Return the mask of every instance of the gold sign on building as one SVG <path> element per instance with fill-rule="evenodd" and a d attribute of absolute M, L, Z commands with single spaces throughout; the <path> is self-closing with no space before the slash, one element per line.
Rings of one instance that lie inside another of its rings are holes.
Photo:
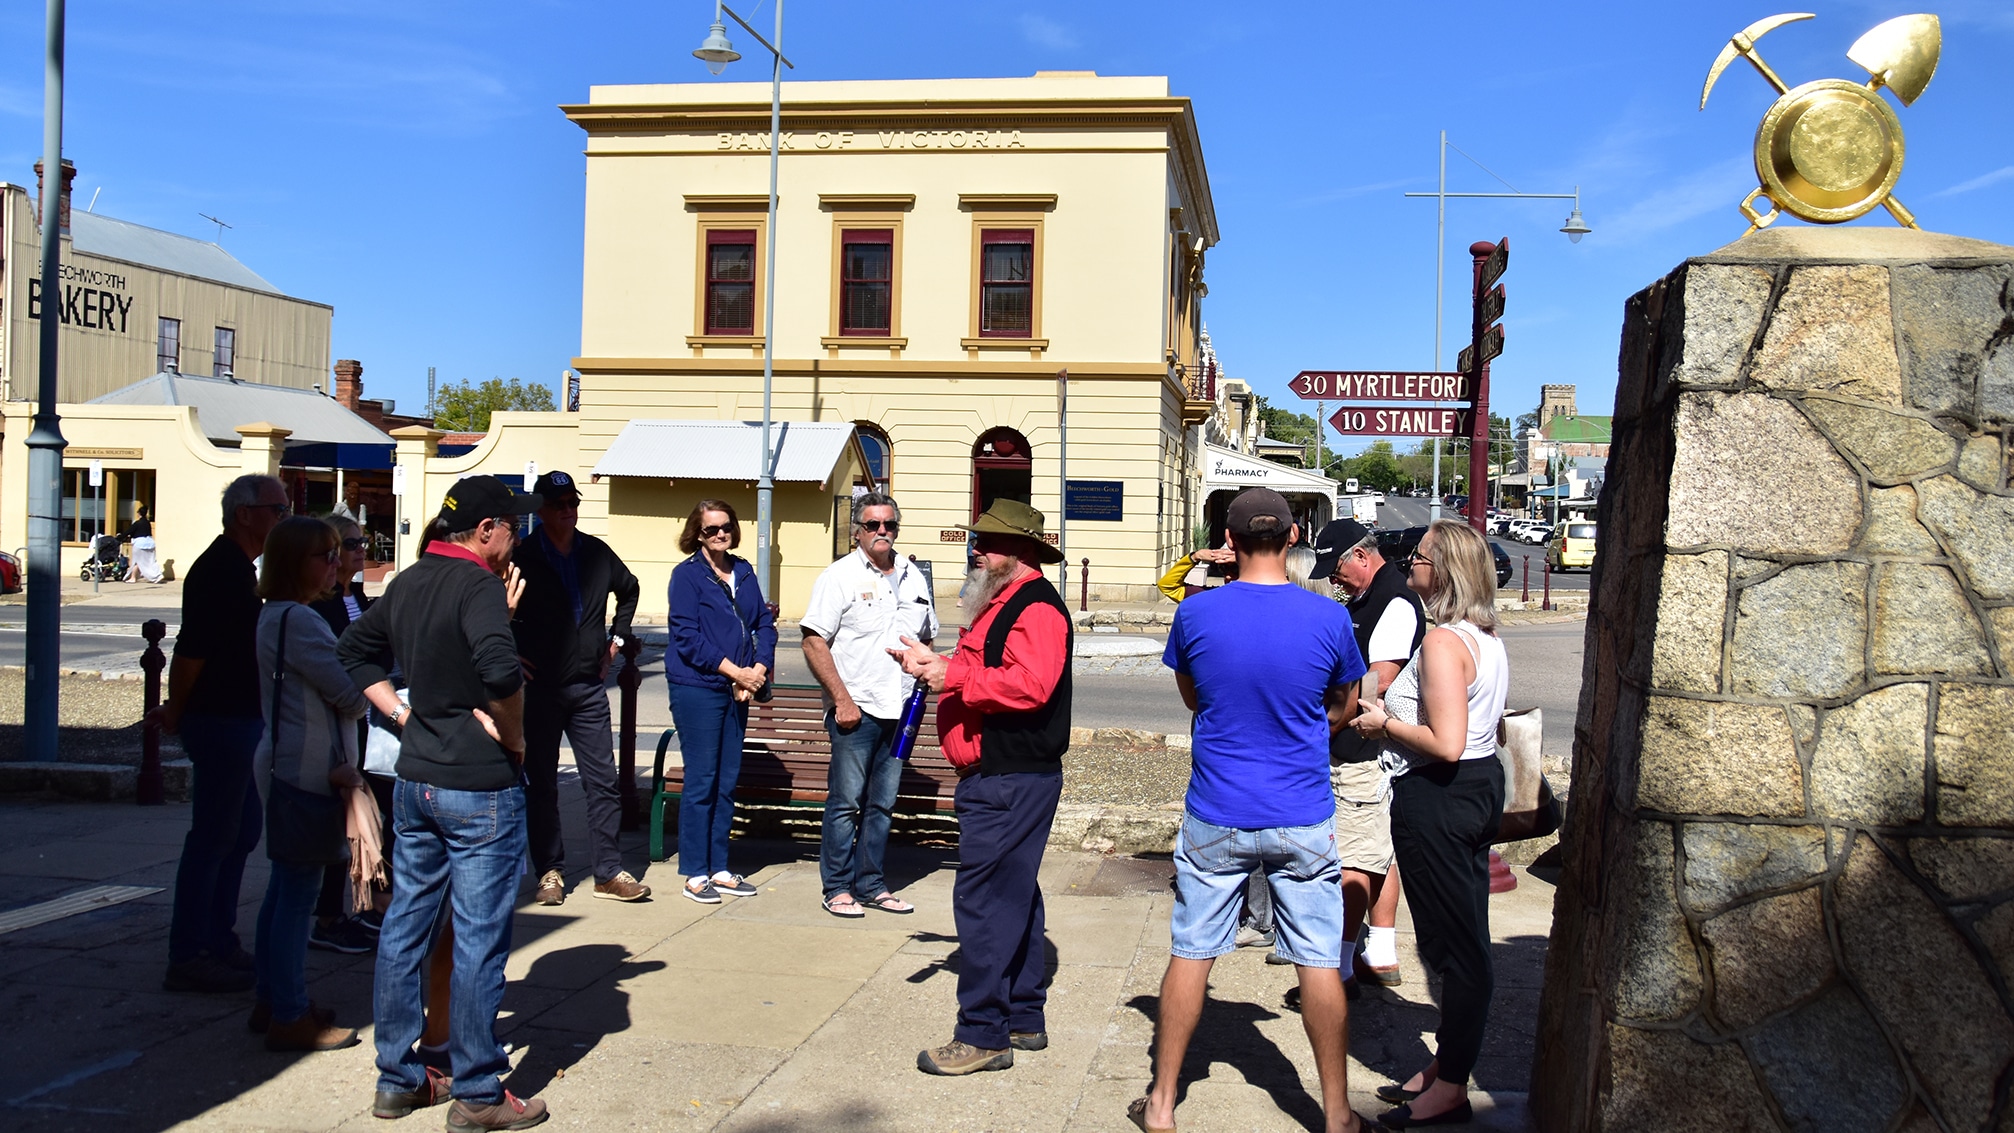
<path fill-rule="evenodd" d="M 1822 79 L 1791 88 L 1761 59 L 1755 41 L 1783 24 L 1814 18 L 1809 12 L 1766 17 L 1734 35 L 1713 64 L 1702 91 L 1701 110 L 1719 77 L 1738 55 L 1747 59 L 1780 96 L 1764 114 L 1754 140 L 1754 162 L 1760 184 L 1738 206 L 1756 230 L 1767 226 L 1785 212 L 1816 224 L 1849 221 L 1883 205 L 1903 226 L 1917 227 L 1914 216 L 1892 194 L 1904 164 L 1904 137 L 1896 113 L 1877 92 L 1886 85 L 1906 107 L 1922 94 L 1934 74 L 1942 45 L 1939 18 L 1931 14 L 1906 15 L 1884 22 L 1863 35 L 1847 52 L 1848 58 L 1868 71 L 1871 77 L 1865 85 L 1842 79 Z M 1763 197 L 1771 208 L 1763 213 L 1754 206 Z"/>

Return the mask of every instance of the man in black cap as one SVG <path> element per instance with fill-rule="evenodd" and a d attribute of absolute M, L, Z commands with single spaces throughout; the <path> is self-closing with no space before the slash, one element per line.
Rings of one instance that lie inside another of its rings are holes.
<path fill-rule="evenodd" d="M 1400 886 L 1390 833 L 1390 778 L 1379 762 L 1380 743 L 1362 740 L 1352 728 L 1344 728 L 1330 738 L 1331 780 L 1337 799 L 1337 843 L 1343 866 L 1346 941 L 1355 941 L 1368 909 L 1368 928 L 1362 932 L 1362 950 L 1354 963 L 1358 976 L 1388 987 L 1402 982 L 1396 954 L 1395 925 Z M 1325 577 L 1351 595 L 1348 604 L 1359 648 L 1371 674 L 1377 677 L 1380 698 L 1419 647 L 1427 626 L 1419 598 L 1408 586 L 1406 572 L 1384 559 L 1375 534 L 1355 519 L 1343 518 L 1325 525 L 1315 541 L 1317 559 L 1310 576 Z"/>
<path fill-rule="evenodd" d="M 628 902 L 649 897 L 651 890 L 622 868 L 619 842 L 621 811 L 608 699 L 604 683 L 609 665 L 629 634 L 640 591 L 639 581 L 605 542 L 577 529 L 580 492 L 569 473 L 553 470 L 536 479 L 538 527 L 515 551 L 514 561 L 527 584 L 512 623 L 526 675 L 525 715 L 528 835 L 538 903 L 557 906 L 565 900 L 565 855 L 560 822 L 557 774 L 561 734 L 568 736 L 586 800 L 595 897 Z M 612 628 L 606 621 L 610 596 L 617 602 Z"/>
<path fill-rule="evenodd" d="M 400 571 L 380 598 L 341 637 L 337 652 L 351 677 L 402 734 L 393 801 L 398 879 L 381 931 L 374 982 L 378 1083 L 373 1113 L 391 1119 L 454 1097 L 447 1124 L 454 1129 L 523 1129 L 545 1120 L 545 1104 L 512 1097 L 500 1083 L 510 1064 L 493 1031 L 503 993 L 520 864 L 526 853 L 522 671 L 512 630 L 508 586 L 519 518 L 537 508 L 539 496 L 514 491 L 492 475 L 460 479 L 448 490 L 417 563 Z M 455 958 L 451 991 L 451 1088 L 414 1050 L 424 1028 L 422 970 L 444 904 L 452 907 Z M 387 654 L 410 679 L 410 706 L 399 705 L 389 677 Z"/>

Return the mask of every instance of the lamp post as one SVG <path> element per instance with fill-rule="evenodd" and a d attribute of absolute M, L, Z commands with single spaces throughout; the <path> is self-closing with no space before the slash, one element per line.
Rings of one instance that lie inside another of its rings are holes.
<path fill-rule="evenodd" d="M 1522 193 L 1514 190 L 1506 193 L 1449 193 L 1446 189 L 1446 151 L 1450 147 L 1444 129 L 1440 132 L 1438 157 L 1439 179 L 1437 192 L 1408 192 L 1403 196 L 1438 199 L 1434 370 L 1440 371 L 1441 362 L 1445 260 L 1445 205 L 1448 198 L 1491 198 L 1570 199 L 1575 203 L 1560 231 L 1576 244 L 1591 231 L 1580 212 L 1578 186 L 1571 194 Z M 1430 520 L 1439 520 L 1441 505 L 1440 478 L 1440 438 L 1433 441 L 1435 478 L 1430 506 Z"/>
<path fill-rule="evenodd" d="M 43 169 L 41 200 L 41 292 L 38 387 L 34 423 L 26 443 L 29 450 L 29 502 L 23 759 L 48 762 L 57 758 L 60 642 L 60 567 L 61 467 L 65 442 L 57 413 L 59 337 L 62 295 L 59 265 L 60 234 L 67 197 L 62 158 L 62 124 L 64 77 L 65 0 L 47 0 Z"/>
<path fill-rule="evenodd" d="M 761 452 L 757 490 L 757 575 L 767 600 L 776 601 L 775 585 L 771 574 L 773 518 L 773 453 L 771 442 L 774 312 L 780 133 L 780 92 L 782 68 L 795 66 L 780 52 L 784 0 L 776 0 L 774 42 L 765 39 L 739 15 L 717 0 L 716 17 L 706 38 L 693 55 L 706 63 L 711 74 L 720 75 L 728 64 L 742 58 L 727 39 L 720 16 L 724 12 L 773 54 L 768 214 L 765 242 L 763 364 Z"/>

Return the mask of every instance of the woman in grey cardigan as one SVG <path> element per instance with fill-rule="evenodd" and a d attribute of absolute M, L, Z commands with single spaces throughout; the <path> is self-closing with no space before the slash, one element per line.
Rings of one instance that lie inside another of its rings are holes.
<path fill-rule="evenodd" d="M 305 604 L 330 591 L 336 583 L 339 539 L 336 530 L 323 520 L 296 516 L 281 522 L 266 539 L 258 594 L 265 599 L 256 638 L 265 725 L 255 759 L 255 781 L 268 798 L 276 779 L 300 790 L 326 796 L 343 787 L 364 785 L 358 767 L 356 722 L 364 712 L 365 699 L 336 657 L 336 638 L 325 619 Z M 264 1030 L 269 1050 L 334 1050 L 358 1042 L 355 1029 L 334 1026 L 331 1014 L 315 1009 L 307 997 L 304 966 L 313 909 L 322 886 L 324 864 L 274 859 L 255 931 L 256 1005 L 250 1022 L 254 1030 Z M 275 840 L 268 831 L 268 856 Z"/>

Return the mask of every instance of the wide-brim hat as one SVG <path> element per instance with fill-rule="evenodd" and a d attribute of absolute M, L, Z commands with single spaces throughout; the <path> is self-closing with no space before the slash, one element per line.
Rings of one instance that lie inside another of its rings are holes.
<path fill-rule="evenodd" d="M 998 499 L 971 525 L 959 525 L 960 529 L 979 534 L 991 534 L 1018 537 L 1033 542 L 1035 561 L 1046 564 L 1061 563 L 1065 557 L 1060 550 L 1046 541 L 1044 528 L 1045 518 L 1042 512 L 1025 503 L 1007 499 Z"/>

